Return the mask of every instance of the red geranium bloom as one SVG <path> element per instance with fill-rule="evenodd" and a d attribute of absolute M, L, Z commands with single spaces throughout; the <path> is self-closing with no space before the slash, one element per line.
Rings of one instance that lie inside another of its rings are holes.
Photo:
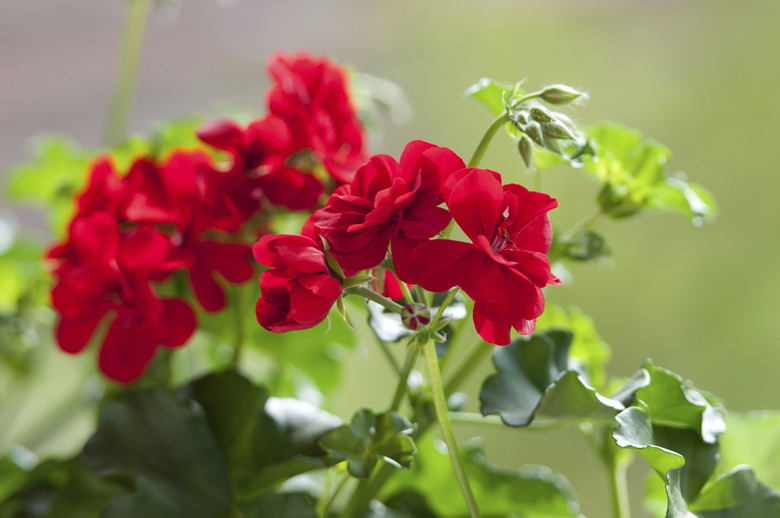
<path fill-rule="evenodd" d="M 311 218 L 331 247 L 330 252 L 342 268 L 355 271 L 372 268 L 382 262 L 391 245 L 395 273 L 402 281 L 411 282 L 407 266 L 407 256 L 414 247 L 437 234 L 447 226 L 451 218 L 446 210 L 437 206 L 443 202 L 440 186 L 453 172 L 465 167 L 463 161 L 451 150 L 421 141 L 412 141 L 405 148 L 398 163 L 388 155 L 376 155 L 358 171 L 351 184 L 339 187 L 328 200 L 325 207 L 315 212 Z"/>
<path fill-rule="evenodd" d="M 250 279 L 254 273 L 250 255 L 250 247 L 214 230 L 215 222 L 224 219 L 226 214 L 218 204 L 218 193 L 219 183 L 210 183 L 214 178 L 208 155 L 200 151 L 174 151 L 159 168 L 151 164 L 143 168 L 133 168 L 128 176 L 128 182 L 132 189 L 126 211 L 130 220 L 171 224 L 174 228 L 169 232 L 172 243 L 169 259 L 181 267 L 186 267 L 193 290 L 202 307 L 208 311 L 218 311 L 225 307 L 225 293 L 213 276 L 216 271 L 229 282 L 241 283 Z"/>
<path fill-rule="evenodd" d="M 263 327 L 273 332 L 282 332 L 311 328 L 326 318 L 330 309 L 342 293 L 341 281 L 329 269 L 324 252 L 320 244 L 308 237 L 295 235 L 265 235 L 253 247 L 253 253 L 258 262 L 272 268 L 262 273 L 260 277 L 261 297 L 256 306 L 256 313 L 258 321 Z"/>
<path fill-rule="evenodd" d="M 176 347 L 183 345 L 195 330 L 196 324 L 194 312 L 182 299 L 159 299 L 148 282 L 159 270 L 171 267 L 166 261 L 169 240 L 149 225 L 142 225 L 121 236 L 117 221 L 108 212 L 95 212 L 88 216 L 75 219 L 70 226 L 69 242 L 51 249 L 48 257 L 60 261 L 55 273 L 59 281 L 52 291 L 52 304 L 60 315 L 56 332 L 57 340 L 62 350 L 69 353 L 78 353 L 85 347 L 101 321 L 110 311 L 116 314 L 104 339 L 99 356 L 99 366 L 105 375 L 119 382 L 128 383 L 140 377 L 159 346 Z"/>
<path fill-rule="evenodd" d="M 282 53 L 275 53 L 268 59 L 267 68 L 273 83 L 267 95 L 269 111 L 284 120 L 290 128 L 293 142 L 302 144 L 302 148 L 309 148 L 335 179 L 342 183 L 350 182 L 357 168 L 368 158 L 363 146 L 363 129 L 350 102 L 348 93 L 347 76 L 343 68 L 325 58 L 318 58 L 305 53 L 300 53 L 289 56 Z"/>
<path fill-rule="evenodd" d="M 473 317 L 479 335 L 490 343 L 505 345 L 510 342 L 510 328 L 514 327 L 520 333 L 529 334 L 534 331 L 536 318 L 544 311 L 544 298 L 541 288 L 548 284 L 558 284 L 559 280 L 552 275 L 546 254 L 551 244 L 552 232 L 547 212 L 557 206 L 557 201 L 546 194 L 530 191 L 516 184 L 502 186 L 498 173 L 482 169 L 469 169 L 459 173 L 460 179 L 452 188 L 447 204 L 454 219 L 473 243 L 467 243 L 444 239 L 434 240 L 423 243 L 412 252 L 409 259 L 410 269 L 417 283 L 427 290 L 440 292 L 459 285 L 475 302 Z"/>
<path fill-rule="evenodd" d="M 231 155 L 233 159 L 232 167 L 221 175 L 220 186 L 224 204 L 235 209 L 241 216 L 241 222 L 248 219 L 261 208 L 260 199 L 263 194 L 271 203 L 295 210 L 312 209 L 317 203 L 324 190 L 320 181 L 310 172 L 285 165 L 291 155 L 309 144 L 306 140 L 294 142 L 286 123 L 279 117 L 269 115 L 264 118 L 253 121 L 244 129 L 232 120 L 222 119 L 209 122 L 198 128 L 197 135 L 204 142 Z"/>

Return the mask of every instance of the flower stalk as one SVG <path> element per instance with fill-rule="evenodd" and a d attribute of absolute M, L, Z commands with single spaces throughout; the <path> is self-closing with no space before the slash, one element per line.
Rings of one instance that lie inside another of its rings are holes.
<path fill-rule="evenodd" d="M 143 42 L 145 27 L 151 0 L 126 0 L 126 15 L 120 51 L 119 65 L 115 89 L 111 101 L 103 142 L 106 146 L 113 146 L 117 144 L 124 138 L 129 117 Z"/>
<path fill-rule="evenodd" d="M 490 125 L 485 132 L 467 165 L 470 168 L 478 167 L 489 145 L 499 128 L 509 121 L 509 116 L 508 112 L 504 112 L 495 119 Z"/>
<path fill-rule="evenodd" d="M 449 416 L 434 343 L 430 341 L 422 348 L 428 370 L 436 415 L 443 436 L 462 493 L 472 518 L 479 518 L 480 514 L 466 475 L 464 467 L 457 445 Z"/>

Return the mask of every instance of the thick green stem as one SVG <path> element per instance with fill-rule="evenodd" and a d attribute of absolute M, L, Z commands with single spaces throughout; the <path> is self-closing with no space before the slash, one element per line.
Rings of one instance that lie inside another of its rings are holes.
<path fill-rule="evenodd" d="M 480 339 L 480 342 L 473 348 L 471 353 L 462 363 L 455 372 L 449 379 L 445 387 L 445 395 L 448 397 L 452 395 L 474 369 L 478 365 L 491 354 L 495 346 Z"/>
<path fill-rule="evenodd" d="M 479 518 L 480 514 L 466 475 L 463 463 L 459 453 L 449 416 L 434 343 L 430 341 L 422 348 L 428 369 L 435 411 L 444 441 L 447 446 L 449 455 L 462 493 L 472 518 Z"/>
<path fill-rule="evenodd" d="M 486 151 L 496 132 L 509 120 L 509 116 L 507 112 L 504 112 L 495 119 L 487 129 L 484 134 L 467 165 L 470 168 L 478 167 Z"/>
<path fill-rule="evenodd" d="M 142 46 L 145 27 L 151 0 L 126 0 L 126 15 L 121 45 L 117 80 L 110 106 L 103 142 L 105 146 L 113 146 L 117 144 L 124 138 L 130 111 Z"/>
<path fill-rule="evenodd" d="M 610 488 L 613 512 L 613 518 L 630 518 L 630 507 L 627 483 L 626 474 L 628 464 L 617 459 L 613 459 L 613 462 L 608 466 L 609 472 Z"/>

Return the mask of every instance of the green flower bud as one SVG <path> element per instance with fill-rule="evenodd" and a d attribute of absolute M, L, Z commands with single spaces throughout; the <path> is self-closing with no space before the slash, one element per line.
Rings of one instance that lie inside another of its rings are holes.
<path fill-rule="evenodd" d="M 541 106 L 535 106 L 530 109 L 530 115 L 532 119 L 538 122 L 546 123 L 555 120 L 553 114 L 547 109 Z"/>
<path fill-rule="evenodd" d="M 524 111 L 518 111 L 514 113 L 513 114 L 513 119 L 516 124 L 520 126 L 525 126 L 528 122 L 528 112 Z"/>
<path fill-rule="evenodd" d="M 574 89 L 568 86 L 559 84 L 546 87 L 541 93 L 540 96 L 545 102 L 555 105 L 560 105 L 569 103 L 582 96 L 586 95 L 585 93 Z"/>
<path fill-rule="evenodd" d="M 524 161 L 527 168 L 529 168 L 532 166 L 533 156 L 533 145 L 530 139 L 526 135 L 522 135 L 518 141 L 518 149 Z"/>
<path fill-rule="evenodd" d="M 428 325 L 431 321 L 431 315 L 430 310 L 426 305 L 419 303 L 411 303 L 404 306 L 401 312 L 401 318 L 405 327 L 414 331 L 420 328 Z"/>
<path fill-rule="evenodd" d="M 552 120 L 554 121 L 542 123 L 541 126 L 545 134 L 553 138 L 560 139 L 570 139 L 575 140 L 576 136 L 568 126 L 561 122 L 556 120 Z"/>
<path fill-rule="evenodd" d="M 531 120 L 523 130 L 533 141 L 539 145 L 544 147 L 544 140 L 543 133 L 541 125 L 537 122 Z"/>

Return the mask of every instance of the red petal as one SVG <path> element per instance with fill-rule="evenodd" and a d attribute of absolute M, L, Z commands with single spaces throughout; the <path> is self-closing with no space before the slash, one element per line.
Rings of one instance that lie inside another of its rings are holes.
<path fill-rule="evenodd" d="M 196 134 L 199 139 L 205 143 L 217 149 L 229 151 L 241 145 L 243 134 L 241 128 L 235 121 L 228 119 L 217 119 L 205 123 L 199 126 L 196 130 Z"/>
<path fill-rule="evenodd" d="M 508 345 L 511 341 L 509 325 L 491 321 L 480 309 L 479 304 L 475 304 L 473 312 L 473 320 L 478 333 L 486 342 L 498 345 Z"/>
<path fill-rule="evenodd" d="M 164 309 L 162 323 L 165 327 L 165 334 L 162 338 L 161 342 L 164 346 L 172 348 L 178 347 L 184 345 L 194 333 L 197 326 L 197 321 L 195 313 L 189 305 L 184 301 L 180 299 L 163 299 Z"/>
<path fill-rule="evenodd" d="M 470 169 L 468 173 L 454 186 L 447 204 L 453 217 L 466 234 L 473 242 L 477 242 L 477 236 L 482 235 L 486 237 L 491 241 L 501 220 L 503 207 L 504 193 L 500 182 L 491 171 L 480 169 Z"/>
<path fill-rule="evenodd" d="M 139 378 L 153 358 L 157 348 L 157 334 L 147 332 L 133 316 L 118 316 L 111 325 L 98 355 L 98 362 L 100 370 L 108 377 L 121 383 L 131 383 Z"/>
<path fill-rule="evenodd" d="M 194 292 L 198 301 L 204 309 L 209 312 L 214 312 L 222 310 L 226 305 L 224 292 L 220 286 L 215 280 L 212 273 L 209 269 L 199 265 L 195 265 L 189 269 L 189 278 Z"/>
<path fill-rule="evenodd" d="M 399 176 L 405 180 L 407 184 L 411 185 L 413 176 L 419 171 L 419 166 L 418 162 L 423 153 L 433 148 L 438 148 L 435 145 L 421 140 L 415 140 L 406 145 L 401 155 L 399 162 Z"/>
<path fill-rule="evenodd" d="M 108 310 L 108 306 L 104 306 L 103 308 L 94 313 L 68 318 L 61 318 L 57 326 L 56 333 L 57 341 L 61 349 L 66 353 L 75 354 L 84 349 Z"/>
<path fill-rule="evenodd" d="M 418 284 L 428 291 L 443 292 L 459 284 L 463 276 L 468 274 L 463 270 L 463 264 L 471 264 L 484 254 L 471 244 L 449 240 L 439 239 L 421 243 L 409 253 L 408 264 L 409 272 L 414 282 Z"/>
<path fill-rule="evenodd" d="M 254 274 L 254 269 L 251 260 L 251 248 L 247 245 L 236 243 L 222 243 L 214 241 L 202 241 L 197 243 L 198 256 L 203 263 L 209 268 L 218 272 L 228 281 L 234 283 L 242 283 L 250 279 Z"/>

